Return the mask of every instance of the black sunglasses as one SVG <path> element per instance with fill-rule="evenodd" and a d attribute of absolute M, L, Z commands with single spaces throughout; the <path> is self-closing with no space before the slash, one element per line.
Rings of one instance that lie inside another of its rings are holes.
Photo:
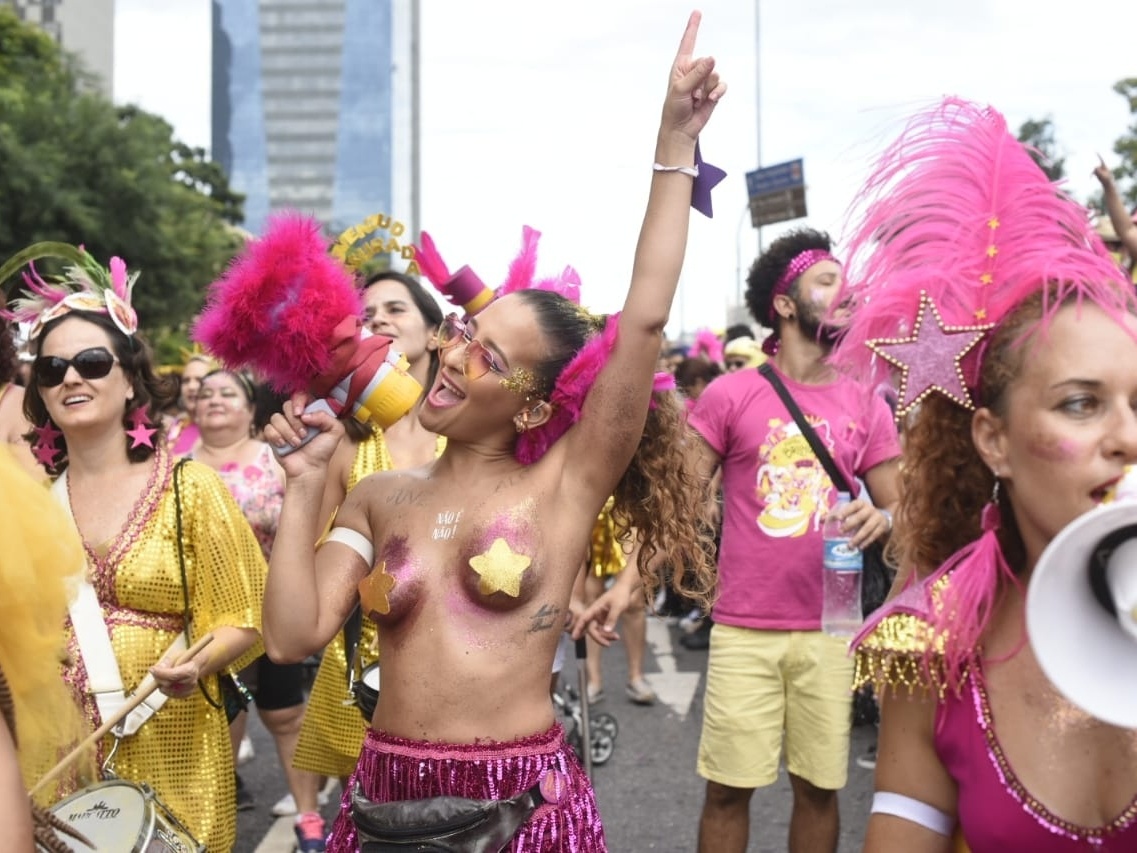
<path fill-rule="evenodd" d="M 86 380 L 105 378 L 118 360 L 104 347 L 93 347 L 81 351 L 69 360 L 58 356 L 47 356 L 38 358 L 34 363 L 33 370 L 37 385 L 41 387 L 55 387 L 62 383 L 69 367 L 74 367 L 79 376 Z"/>

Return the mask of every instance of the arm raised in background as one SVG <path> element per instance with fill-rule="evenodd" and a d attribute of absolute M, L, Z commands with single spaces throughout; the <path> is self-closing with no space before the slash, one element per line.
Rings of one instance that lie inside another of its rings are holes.
<path fill-rule="evenodd" d="M 574 459 L 571 474 L 589 495 L 608 495 L 630 461 L 642 434 L 662 332 L 667 323 L 684 259 L 691 206 L 693 177 L 678 170 L 653 171 L 647 206 L 635 253 L 632 277 L 619 322 L 619 332 L 614 351 L 588 395 L 579 422 L 566 435 L 567 458 Z M 717 75 L 712 57 L 693 57 L 701 15 L 696 11 L 690 16 L 671 70 L 655 148 L 655 162 L 668 167 L 694 167 L 697 139 L 727 88 Z"/>
<path fill-rule="evenodd" d="M 1120 242 L 1131 258 L 1137 258 L 1137 225 L 1132 221 L 1117 187 L 1112 173 L 1099 155 L 1099 164 L 1094 170 L 1094 174 L 1102 185 L 1104 202 L 1107 214 Z"/>

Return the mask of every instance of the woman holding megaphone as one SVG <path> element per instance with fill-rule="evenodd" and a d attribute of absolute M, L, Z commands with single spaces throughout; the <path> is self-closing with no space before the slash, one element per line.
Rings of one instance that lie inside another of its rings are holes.
<path fill-rule="evenodd" d="M 869 377 L 893 367 L 904 433 L 903 494 L 890 547 L 901 564 L 900 590 L 855 639 L 858 680 L 875 683 L 882 708 L 873 806 L 864 850 L 945 853 L 965 844 L 975 853 L 1137 850 L 1137 732 L 1099 721 L 1073 704 L 1048 681 L 1028 640 L 1024 616 L 1027 585 L 1042 553 L 1066 525 L 1108 498 L 1129 464 L 1137 460 L 1137 322 L 1132 289 L 1093 236 L 1084 209 L 1047 180 L 998 111 L 951 98 L 914 118 L 882 159 L 858 199 L 850 274 L 851 323 L 834 356 L 839 364 Z"/>

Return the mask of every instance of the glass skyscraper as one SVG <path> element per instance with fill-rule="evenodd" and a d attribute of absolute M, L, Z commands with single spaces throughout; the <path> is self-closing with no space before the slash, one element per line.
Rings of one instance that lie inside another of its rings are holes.
<path fill-rule="evenodd" d="M 270 213 L 288 208 L 313 215 L 335 233 L 377 212 L 392 212 L 393 122 L 396 81 L 393 58 L 396 30 L 395 0 L 212 0 L 213 38 L 212 158 L 227 170 L 232 188 L 245 194 L 245 228 L 259 235 Z"/>

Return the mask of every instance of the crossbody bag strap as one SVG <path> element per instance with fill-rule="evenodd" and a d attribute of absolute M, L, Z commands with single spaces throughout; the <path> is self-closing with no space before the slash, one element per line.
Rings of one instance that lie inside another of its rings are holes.
<path fill-rule="evenodd" d="M 100 602 L 84 565 L 77 584 L 75 594 L 68 608 L 79 651 L 87 673 L 88 689 L 95 701 L 102 721 L 113 718 L 126 701 L 123 683 Z M 116 736 L 131 736 L 166 702 L 167 696 L 155 690 L 114 729 Z M 65 471 L 52 485 L 52 495 L 65 510 L 78 531 L 70 505 Z"/>
<path fill-rule="evenodd" d="M 848 481 L 837 466 L 831 455 L 815 431 L 806 419 L 800 408 L 771 365 L 766 362 L 758 367 L 759 373 L 768 380 L 797 424 L 803 436 L 838 490 L 846 492 L 855 497 Z"/>
<path fill-rule="evenodd" d="M 183 600 L 183 613 L 184 635 L 187 642 L 191 632 L 192 624 L 192 614 L 189 602 L 187 576 L 185 562 L 182 505 L 180 486 L 180 477 L 181 471 L 185 464 L 191 460 L 187 457 L 182 457 L 174 466 L 172 477 L 175 501 L 175 514 L 176 544 Z M 217 709 L 224 709 L 223 697 L 217 700 L 210 696 L 202 680 L 198 680 L 199 689 L 208 704 Z M 218 672 L 218 680 L 222 676 Z"/>

